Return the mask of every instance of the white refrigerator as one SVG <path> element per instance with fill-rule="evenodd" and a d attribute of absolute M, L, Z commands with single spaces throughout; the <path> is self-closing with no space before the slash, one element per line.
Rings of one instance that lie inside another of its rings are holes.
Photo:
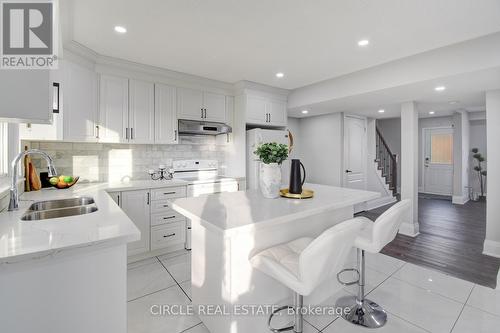
<path fill-rule="evenodd" d="M 259 189 L 259 170 L 260 170 L 258 157 L 253 153 L 260 144 L 274 142 L 284 144 L 290 146 L 290 141 L 289 132 L 286 130 L 276 130 L 255 128 L 247 131 L 246 134 L 246 141 L 247 145 L 246 152 L 246 173 L 247 189 Z M 281 165 L 282 177 L 282 184 L 288 186 L 289 180 L 290 167 L 289 160 L 285 160 Z"/>

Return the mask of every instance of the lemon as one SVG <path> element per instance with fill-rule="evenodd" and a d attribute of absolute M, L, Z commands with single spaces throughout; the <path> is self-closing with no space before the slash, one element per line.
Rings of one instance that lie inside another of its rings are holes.
<path fill-rule="evenodd" d="M 50 184 L 52 185 L 56 185 L 58 183 L 59 179 L 58 177 L 51 177 L 49 180 Z"/>

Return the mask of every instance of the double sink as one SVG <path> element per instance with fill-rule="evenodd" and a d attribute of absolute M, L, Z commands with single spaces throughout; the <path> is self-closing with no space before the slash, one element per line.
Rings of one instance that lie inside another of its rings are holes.
<path fill-rule="evenodd" d="M 72 216 L 82 215 L 91 213 L 97 211 L 98 209 L 93 198 L 86 196 L 78 197 L 65 199 L 41 201 L 32 203 L 27 211 L 22 215 L 21 220 L 24 221 L 31 221 L 49 219 Z"/>

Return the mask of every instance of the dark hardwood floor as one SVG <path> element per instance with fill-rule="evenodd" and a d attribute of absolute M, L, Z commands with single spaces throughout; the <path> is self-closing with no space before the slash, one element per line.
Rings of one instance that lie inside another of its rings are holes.
<path fill-rule="evenodd" d="M 419 196 L 419 212 L 420 234 L 414 238 L 398 234 L 395 240 L 382 249 L 382 253 L 420 266 L 423 266 L 469 281 L 495 289 L 497 276 L 500 265 L 500 259 L 482 254 L 486 225 L 486 202 L 469 202 L 464 205 L 452 205 L 450 198 L 436 196 L 423 195 Z M 386 210 L 390 205 L 367 211 L 359 214 L 374 220 Z"/>

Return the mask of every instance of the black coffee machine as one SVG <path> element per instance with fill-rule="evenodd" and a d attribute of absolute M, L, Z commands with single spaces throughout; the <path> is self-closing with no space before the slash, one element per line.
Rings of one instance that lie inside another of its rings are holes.
<path fill-rule="evenodd" d="M 291 167 L 289 187 L 289 193 L 294 194 L 301 194 L 302 192 L 302 186 L 305 182 L 306 174 L 304 166 L 300 161 L 299 159 L 292 159 L 291 162 Z M 303 177 L 301 173 L 301 172 L 301 168 L 303 172 Z"/>

